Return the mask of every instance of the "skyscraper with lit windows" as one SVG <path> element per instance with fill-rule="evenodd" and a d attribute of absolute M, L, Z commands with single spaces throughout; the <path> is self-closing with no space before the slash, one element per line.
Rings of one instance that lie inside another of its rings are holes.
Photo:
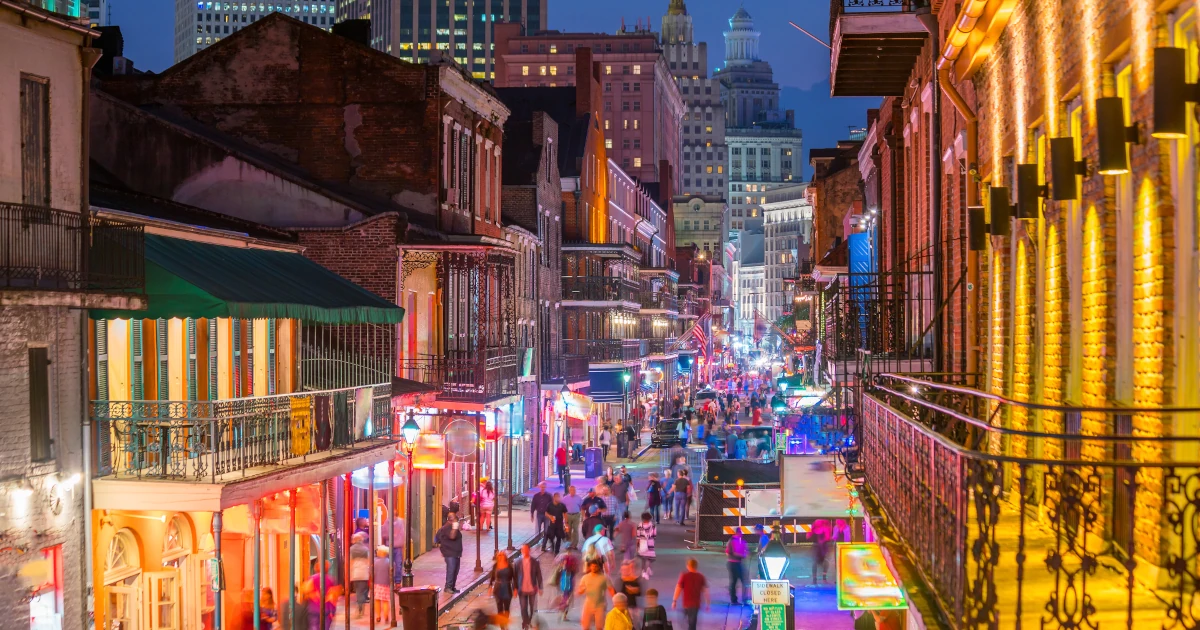
<path fill-rule="evenodd" d="M 521 24 L 525 33 L 535 33 L 546 28 L 548 0 L 462 0 L 434 2 L 427 0 L 337 0 L 337 19 L 369 19 L 371 23 L 371 47 L 412 62 L 423 63 L 431 61 L 434 51 L 441 51 L 441 57 L 451 56 L 476 79 L 494 79 L 494 23 L 499 22 L 512 22 Z"/>
<path fill-rule="evenodd" d="M 174 62 L 178 63 L 270 13 L 279 12 L 326 30 L 330 30 L 335 22 L 337 0 L 309 0 L 303 3 L 257 2 L 221 2 L 193 0 L 176 0 Z"/>

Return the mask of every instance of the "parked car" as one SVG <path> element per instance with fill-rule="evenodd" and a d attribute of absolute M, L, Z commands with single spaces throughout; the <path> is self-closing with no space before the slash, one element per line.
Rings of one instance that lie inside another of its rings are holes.
<path fill-rule="evenodd" d="M 651 446 L 662 448 L 669 447 L 676 444 L 682 445 L 683 441 L 679 435 L 679 420 L 671 419 L 662 419 L 656 424 L 651 437 Z"/>

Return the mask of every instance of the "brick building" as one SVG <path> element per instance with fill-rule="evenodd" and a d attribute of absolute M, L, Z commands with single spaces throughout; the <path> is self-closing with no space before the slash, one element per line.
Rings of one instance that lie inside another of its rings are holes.
<path fill-rule="evenodd" d="M 601 70 L 595 77 L 602 85 L 602 115 L 608 156 L 626 172 L 644 182 L 659 182 L 663 175 L 659 170 L 660 161 L 677 164 L 681 155 L 680 122 L 684 112 L 683 99 L 659 44 L 657 34 L 647 30 L 621 31 L 616 34 L 540 32 L 523 34 L 518 24 L 497 24 L 496 29 L 496 87 L 570 86 L 581 73 L 576 54 L 579 49 L 588 48 Z"/>
<path fill-rule="evenodd" d="M 886 96 L 870 131 L 872 147 L 859 158 L 873 160 L 878 179 L 868 182 L 868 210 L 879 214 L 882 265 L 899 271 L 883 278 L 875 312 L 893 314 L 916 307 L 918 289 L 925 291 L 934 315 L 927 324 L 888 330 L 907 347 L 928 345 L 943 375 L 902 386 L 917 394 L 904 402 L 878 388 L 864 397 L 863 448 L 876 454 L 864 477 L 886 511 L 908 503 L 913 495 L 885 478 L 902 478 L 904 487 L 940 487 L 946 476 L 902 463 L 911 453 L 888 448 L 879 431 L 916 436 L 918 415 L 962 448 L 935 446 L 924 456 L 932 463 L 950 455 L 967 470 L 966 485 L 934 500 L 966 524 L 960 542 L 930 541 L 927 532 L 947 521 L 917 516 L 898 531 L 928 575 L 948 575 L 931 560 L 973 550 L 966 584 L 935 576 L 931 585 L 956 623 L 1032 624 L 1050 617 L 1087 625 L 1104 620 L 1145 628 L 1164 618 L 1196 619 L 1170 592 L 1194 589 L 1197 579 L 1172 567 L 1194 547 L 1174 516 L 1185 505 L 1198 445 L 1189 411 L 1198 393 L 1189 385 L 1197 364 L 1196 163 L 1193 149 L 1200 138 L 1184 77 L 1196 76 L 1197 10 L 1193 3 L 1099 0 L 1017 3 L 977 0 L 926 7 L 892 2 L 887 10 L 868 14 L 835 5 L 831 26 L 834 96 Z M 1113 567 L 1067 593 L 1062 586 L 1080 564 Z M 945 410 L 935 412 L 923 398 L 945 394 L 944 381 L 965 384 Z M 978 420 L 976 440 L 963 440 L 964 417 Z M 958 500 L 993 496 L 969 512 Z M 1019 543 L 1006 537 L 1020 528 Z"/>
<path fill-rule="evenodd" d="M 813 179 L 806 193 L 811 199 L 813 221 L 811 250 L 817 261 L 846 237 L 843 226 L 846 215 L 860 213 L 862 198 L 862 181 L 857 162 L 861 141 L 847 140 L 832 148 L 817 148 L 810 150 L 810 162 L 814 169 Z"/>

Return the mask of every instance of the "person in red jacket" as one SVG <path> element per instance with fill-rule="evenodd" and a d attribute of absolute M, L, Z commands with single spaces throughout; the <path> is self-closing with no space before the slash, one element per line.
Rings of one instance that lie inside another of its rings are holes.
<path fill-rule="evenodd" d="M 557 471 L 561 486 L 564 490 L 570 486 L 570 479 L 569 456 L 566 442 L 562 441 L 555 453 L 555 460 Z"/>

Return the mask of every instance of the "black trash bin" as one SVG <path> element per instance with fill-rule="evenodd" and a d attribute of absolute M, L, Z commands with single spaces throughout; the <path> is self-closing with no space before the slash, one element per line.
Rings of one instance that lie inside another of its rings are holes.
<path fill-rule="evenodd" d="M 438 618 L 437 603 L 438 589 L 431 586 L 396 588 L 397 603 L 400 608 L 405 630 L 436 630 Z"/>
<path fill-rule="evenodd" d="M 630 445 L 628 437 L 622 430 L 617 436 L 617 457 L 622 458 L 629 458 Z"/>

